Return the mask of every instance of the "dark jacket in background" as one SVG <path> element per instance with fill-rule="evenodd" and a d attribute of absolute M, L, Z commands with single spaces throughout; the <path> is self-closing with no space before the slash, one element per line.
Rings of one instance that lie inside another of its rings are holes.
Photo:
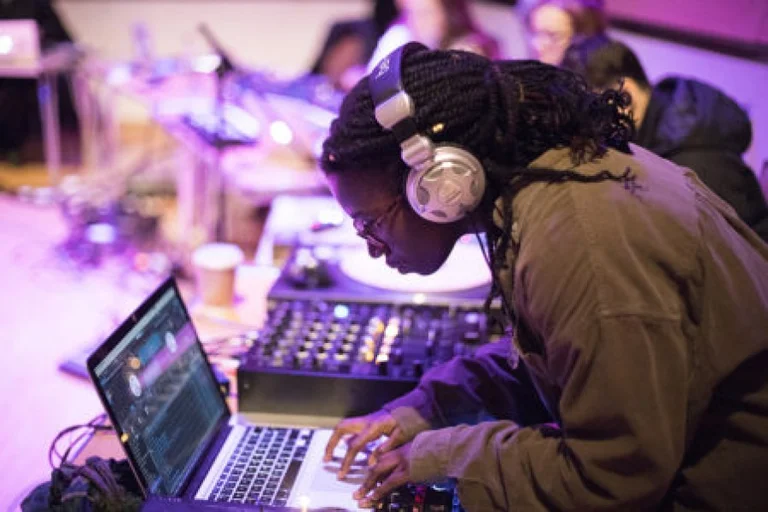
<path fill-rule="evenodd" d="M 645 117 L 638 133 L 636 142 L 657 154 L 680 165 L 694 170 L 705 184 L 734 207 L 739 216 L 764 240 L 768 242 L 768 207 L 754 172 L 746 165 L 742 157 L 751 142 L 752 132 L 750 120 L 745 112 L 730 98 L 716 88 L 695 80 L 670 76 L 654 86 Z"/>

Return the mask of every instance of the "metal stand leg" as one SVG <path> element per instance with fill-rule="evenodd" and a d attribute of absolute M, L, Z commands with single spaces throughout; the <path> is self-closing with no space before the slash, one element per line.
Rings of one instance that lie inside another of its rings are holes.
<path fill-rule="evenodd" d="M 61 167 L 60 123 L 59 118 L 57 75 L 44 72 L 38 79 L 38 97 L 41 113 L 45 157 L 51 187 L 55 187 L 59 184 Z"/>

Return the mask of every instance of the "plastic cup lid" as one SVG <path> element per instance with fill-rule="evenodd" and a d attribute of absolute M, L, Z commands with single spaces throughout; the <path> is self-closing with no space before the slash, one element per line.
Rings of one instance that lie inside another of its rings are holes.
<path fill-rule="evenodd" d="M 209 243 L 199 247 L 193 252 L 192 259 L 193 265 L 200 268 L 211 270 L 225 270 L 233 268 L 242 263 L 244 259 L 244 255 L 241 249 L 237 246 L 233 244 L 223 243 Z"/>

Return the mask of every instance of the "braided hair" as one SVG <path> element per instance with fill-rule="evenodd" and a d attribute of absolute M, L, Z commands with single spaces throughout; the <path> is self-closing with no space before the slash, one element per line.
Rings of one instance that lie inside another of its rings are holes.
<path fill-rule="evenodd" d="M 527 167 L 531 162 L 550 149 L 569 147 L 573 164 L 578 165 L 603 155 L 609 147 L 627 153 L 633 132 L 631 118 L 623 111 L 629 104 L 629 96 L 621 91 L 592 92 L 582 78 L 574 73 L 535 61 L 492 61 L 471 52 L 431 50 L 418 43 L 409 43 L 403 50 L 402 73 L 403 85 L 416 106 L 414 117 L 417 128 L 435 142 L 457 144 L 470 151 L 484 166 L 487 182 L 486 193 L 479 211 L 491 214 L 501 198 L 502 229 L 487 222 L 487 242 L 491 269 L 495 276 L 505 266 L 507 249 L 512 242 L 512 200 L 521 189 L 534 182 L 542 182 L 623 180 L 631 179 L 627 171 L 618 176 L 606 171 L 590 176 L 569 170 L 556 170 Z M 376 119 L 367 76 L 348 93 L 324 143 L 320 166 L 327 173 L 361 173 L 378 172 L 391 174 L 402 182 L 409 169 L 402 160 L 400 147 L 393 133 L 381 127 Z M 490 299 L 501 294 L 495 278 Z"/>

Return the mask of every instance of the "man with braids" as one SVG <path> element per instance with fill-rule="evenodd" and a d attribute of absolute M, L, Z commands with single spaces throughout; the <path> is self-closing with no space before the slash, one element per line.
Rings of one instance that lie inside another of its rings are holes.
<path fill-rule="evenodd" d="M 342 420 L 327 445 L 327 459 L 344 437 L 348 448 L 338 476 L 344 479 L 357 452 L 382 435 L 389 437 L 371 454 L 369 473 L 355 496 L 366 507 L 407 481 L 456 480 L 462 504 L 468 511 L 517 510 L 768 510 L 764 478 L 768 461 L 768 248 L 727 205 L 702 184 L 693 173 L 630 143 L 630 120 L 622 114 L 629 98 L 617 91 L 591 92 L 582 79 L 565 70 L 530 61 L 492 62 L 471 53 L 429 50 L 413 42 L 398 51 L 401 62 L 386 60 L 349 93 L 324 145 L 322 164 L 332 191 L 368 244 L 370 253 L 403 272 L 432 273 L 444 262 L 458 238 L 468 232 L 485 232 L 496 297 L 514 329 L 512 339 L 487 345 L 471 357 L 459 357 L 426 373 L 415 390 L 367 416 Z M 415 209 L 408 189 L 413 157 L 409 143 L 421 136 L 466 150 L 480 163 L 486 184 L 480 204 L 455 222 L 432 222 Z M 403 89 L 413 102 L 410 118 L 393 125 L 372 97 L 375 80 L 398 62 Z M 467 425 L 456 421 L 483 410 L 496 419 Z"/>

